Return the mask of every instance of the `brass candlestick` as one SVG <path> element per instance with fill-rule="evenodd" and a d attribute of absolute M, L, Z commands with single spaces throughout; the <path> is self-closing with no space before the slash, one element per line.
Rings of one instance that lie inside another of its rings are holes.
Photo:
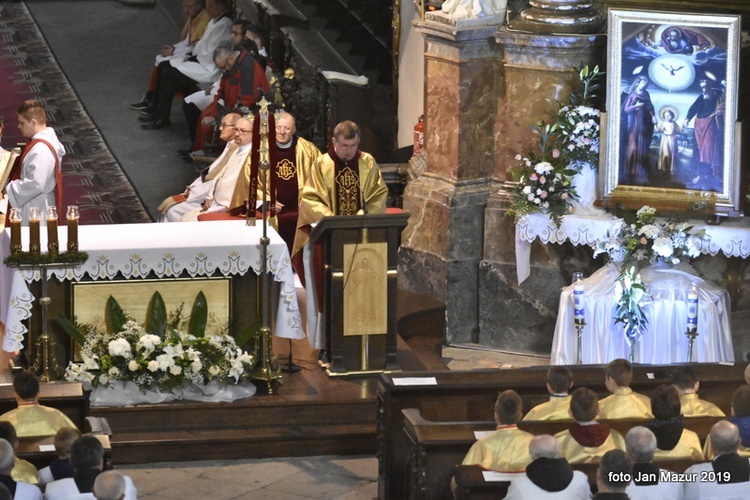
<path fill-rule="evenodd" d="M 42 285 L 42 293 L 39 301 L 41 312 L 42 333 L 35 343 L 37 351 L 33 369 L 39 376 L 40 382 L 48 382 L 54 380 L 59 372 L 61 371 L 56 359 L 54 352 L 54 347 L 55 343 L 49 335 L 47 314 L 48 316 L 48 309 L 51 299 L 48 295 L 47 287 L 48 271 L 48 266 L 44 265 L 40 265 Z"/>
<path fill-rule="evenodd" d="M 696 338 L 699 334 L 697 328 L 693 328 L 687 327 L 685 334 L 688 338 L 688 351 L 687 362 L 693 362 L 693 353 L 694 343 Z"/>
<path fill-rule="evenodd" d="M 577 345 L 576 364 L 581 366 L 582 362 L 582 332 L 585 325 L 585 320 L 581 319 L 582 320 L 575 320 L 575 326 L 577 337 Z"/>

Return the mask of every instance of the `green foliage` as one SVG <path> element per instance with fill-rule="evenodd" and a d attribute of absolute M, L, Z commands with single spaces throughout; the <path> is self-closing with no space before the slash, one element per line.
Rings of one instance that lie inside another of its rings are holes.
<path fill-rule="evenodd" d="M 259 331 L 261 326 L 261 321 L 259 320 L 254 323 L 241 333 L 235 336 L 235 340 L 237 345 L 244 348 L 254 338 L 259 335 Z"/>
<path fill-rule="evenodd" d="M 81 265 L 88 260 L 88 253 L 79 251 L 66 251 L 52 256 L 48 253 L 32 254 L 26 250 L 14 255 L 10 255 L 3 260 L 4 264 L 9 267 L 34 266 L 49 264 L 68 264 L 71 266 Z"/>
<path fill-rule="evenodd" d="M 198 338 L 203 337 L 205 333 L 208 315 L 208 307 L 206 298 L 203 292 L 200 290 L 195 299 L 192 307 L 188 329 L 188 333 Z"/>
<path fill-rule="evenodd" d="M 122 330 L 123 326 L 126 322 L 127 318 L 123 310 L 114 297 L 110 295 L 107 300 L 105 307 L 105 322 L 107 330 L 107 333 L 111 335 Z"/>
<path fill-rule="evenodd" d="M 85 335 L 77 325 L 64 316 L 61 315 L 54 319 L 63 329 L 78 345 L 83 346 L 85 342 Z"/>
<path fill-rule="evenodd" d="M 147 310 L 145 327 L 146 331 L 158 336 L 162 339 L 165 338 L 167 322 L 167 313 L 165 303 L 160 293 L 157 290 L 153 295 L 149 303 Z"/>
<path fill-rule="evenodd" d="M 628 268 L 618 277 L 617 284 L 617 291 L 619 298 L 615 309 L 614 320 L 615 324 L 621 323 L 624 327 L 625 334 L 632 344 L 642 333 L 648 323 L 648 320 L 642 307 L 642 303 L 651 298 L 641 281 L 640 274 L 637 273 L 635 265 Z"/>

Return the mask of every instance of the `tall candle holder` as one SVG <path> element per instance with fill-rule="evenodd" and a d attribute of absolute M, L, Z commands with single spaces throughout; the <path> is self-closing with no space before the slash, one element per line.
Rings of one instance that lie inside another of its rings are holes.
<path fill-rule="evenodd" d="M 9 213 L 10 235 L 10 251 L 11 255 L 19 255 L 22 251 L 21 228 L 22 217 L 21 219 L 20 209 L 16 208 L 11 208 Z"/>
<path fill-rule="evenodd" d="M 34 255 L 38 255 L 41 253 L 40 238 L 40 225 L 41 215 L 38 207 L 32 207 L 29 211 L 29 231 L 30 237 L 29 252 Z"/>
<path fill-rule="evenodd" d="M 573 286 L 574 314 L 574 325 L 576 330 L 577 338 L 576 365 L 582 365 L 582 332 L 585 325 L 585 318 L 583 301 L 584 295 L 583 276 L 583 272 L 574 272 L 572 279 Z"/>
<path fill-rule="evenodd" d="M 58 226 L 58 214 L 56 206 L 48 206 L 46 210 L 47 238 L 48 253 L 50 257 L 56 257 L 59 253 Z"/>
<path fill-rule="evenodd" d="M 77 205 L 69 205 L 66 214 L 68 235 L 67 248 L 69 252 L 76 252 L 79 250 L 78 235 L 78 224 L 80 216 L 79 210 Z"/>
<path fill-rule="evenodd" d="M 695 339 L 699 335 L 697 327 L 698 305 L 698 295 L 696 286 L 692 285 L 687 297 L 687 326 L 685 335 L 688 337 L 688 351 L 687 362 L 693 362 L 693 354 Z"/>

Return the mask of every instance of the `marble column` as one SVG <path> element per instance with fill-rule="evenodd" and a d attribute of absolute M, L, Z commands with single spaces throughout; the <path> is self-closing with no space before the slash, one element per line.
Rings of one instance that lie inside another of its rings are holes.
<path fill-rule="evenodd" d="M 414 23 L 426 40 L 425 67 L 425 130 L 427 165 L 423 175 L 408 184 L 404 196 L 404 209 L 411 214 L 409 224 L 401 236 L 399 287 L 427 294 L 446 304 L 446 341 L 450 343 L 476 342 L 478 334 L 478 274 L 482 253 L 484 211 L 489 189 L 489 179 L 494 167 L 495 94 L 499 78 L 499 59 L 494 36 L 497 24 L 489 25 L 481 20 L 456 21 L 440 15 L 426 15 L 426 21 Z"/>
<path fill-rule="evenodd" d="M 520 33 L 501 28 L 494 37 L 504 53 L 502 87 L 497 89 L 497 115 L 495 119 L 495 159 L 490 192 L 484 217 L 484 240 L 483 257 L 479 267 L 479 342 L 483 345 L 512 351 L 549 353 L 557 312 L 561 287 L 567 285 L 568 276 L 558 248 L 534 243 L 532 254 L 532 275 L 521 286 L 517 285 L 514 247 L 515 225 L 512 217 L 505 217 L 509 202 L 509 168 L 515 164 L 515 155 L 533 151 L 537 153 L 538 137 L 529 129 L 540 121 L 553 122 L 551 114 L 557 111 L 559 101 L 566 102 L 578 79 L 578 69 L 584 65 L 601 64 L 606 42 L 604 35 L 544 35 Z"/>

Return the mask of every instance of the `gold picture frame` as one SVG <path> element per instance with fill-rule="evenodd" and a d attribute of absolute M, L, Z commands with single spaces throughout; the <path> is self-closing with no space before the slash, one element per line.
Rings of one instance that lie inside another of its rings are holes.
<path fill-rule="evenodd" d="M 608 41 L 607 110 L 603 141 L 606 147 L 600 178 L 600 189 L 603 205 L 610 206 L 619 203 L 634 209 L 647 204 L 662 210 L 678 211 L 688 209 L 697 203 L 710 205 L 715 214 L 735 216 L 740 210 L 740 144 L 737 118 L 740 24 L 740 16 L 637 11 L 610 9 L 608 13 Z"/>

